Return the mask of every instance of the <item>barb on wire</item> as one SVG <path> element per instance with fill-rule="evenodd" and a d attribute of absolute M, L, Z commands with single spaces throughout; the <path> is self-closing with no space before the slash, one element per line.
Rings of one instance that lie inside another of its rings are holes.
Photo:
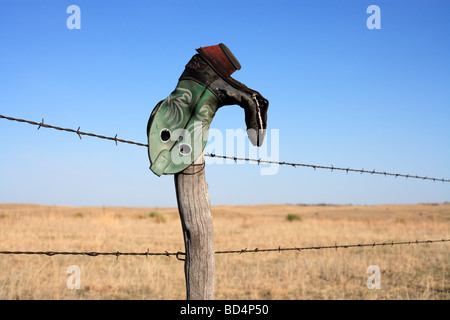
<path fill-rule="evenodd" d="M 450 242 L 450 239 L 441 239 L 439 240 L 422 240 L 390 242 L 386 241 L 381 243 L 352 244 L 338 245 L 336 243 L 333 245 L 318 246 L 298 247 L 289 247 L 283 248 L 279 246 L 276 248 L 270 248 L 264 249 L 256 248 L 252 250 L 247 248 L 238 250 L 216 251 L 215 254 L 237 254 L 252 253 L 275 252 L 281 253 L 283 251 L 298 251 L 331 249 L 350 248 L 372 247 L 373 248 L 377 246 L 387 246 L 391 247 L 399 245 L 413 245 L 437 243 Z M 82 255 L 91 257 L 104 256 L 115 256 L 117 260 L 121 256 L 164 256 L 168 257 L 175 256 L 179 261 L 184 261 L 186 260 L 179 257 L 185 255 L 185 253 L 180 251 L 174 252 L 170 252 L 166 251 L 162 252 L 149 252 L 148 248 L 146 252 L 122 252 L 118 251 L 112 252 L 72 252 L 68 251 L 64 252 L 58 251 L 0 251 L 0 254 L 5 255 L 45 255 L 49 256 L 64 255 Z"/>
<path fill-rule="evenodd" d="M 397 177 L 411 178 L 425 180 L 429 180 L 435 182 L 450 182 L 450 179 L 440 178 L 434 178 L 425 176 L 412 175 L 408 174 L 392 173 L 377 171 L 375 169 L 371 171 L 362 169 L 356 169 L 340 167 L 315 165 L 311 164 L 284 162 L 246 158 L 241 158 L 233 156 L 228 156 L 218 155 L 211 153 L 205 153 L 205 156 L 226 159 L 230 159 L 237 163 L 237 161 L 244 161 L 255 162 L 259 165 L 262 163 L 283 165 L 295 167 L 304 167 L 313 168 L 316 172 L 316 169 L 321 169 L 333 171 L 344 171 L 348 174 L 350 172 L 371 174 Z M 49 128 L 78 134 L 80 140 L 82 135 L 84 135 L 113 141 L 117 144 L 118 142 L 136 145 L 146 147 L 148 147 L 148 144 L 125 140 L 117 138 L 117 133 L 114 138 L 101 135 L 90 133 L 80 131 L 80 127 L 76 130 L 58 127 L 56 126 L 45 124 L 43 118 L 40 123 L 28 120 L 14 118 L 0 115 L 0 119 L 4 119 L 17 122 L 26 123 L 37 126 L 39 130 L 42 127 Z"/>

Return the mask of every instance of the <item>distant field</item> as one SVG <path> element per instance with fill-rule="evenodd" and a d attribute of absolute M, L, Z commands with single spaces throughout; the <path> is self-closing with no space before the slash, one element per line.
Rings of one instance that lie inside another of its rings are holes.
<path fill-rule="evenodd" d="M 300 252 L 292 251 L 281 252 L 216 255 L 216 299 L 450 299 L 450 243 L 444 243 L 367 248 L 332 249 Z M 290 205 L 218 206 L 212 208 L 214 223 L 216 251 L 229 250 L 306 246 L 450 238 L 450 204 L 440 204 L 372 206 Z M 73 207 L 0 204 L 0 250 L 37 251 L 100 251 L 145 252 L 184 251 L 181 226 L 176 208 Z M 118 260 L 111 256 L 90 257 L 86 256 L 22 256 L 0 255 L 0 299 L 185 299 L 185 289 L 183 263 L 175 258 L 159 257 L 121 256 Z M 69 290 L 66 285 L 67 276 L 66 269 L 71 265 L 78 265 L 81 270 L 81 290 Z M 369 275 L 366 271 L 369 265 L 379 265 L 381 272 L 381 289 L 369 290 L 365 284 Z"/>

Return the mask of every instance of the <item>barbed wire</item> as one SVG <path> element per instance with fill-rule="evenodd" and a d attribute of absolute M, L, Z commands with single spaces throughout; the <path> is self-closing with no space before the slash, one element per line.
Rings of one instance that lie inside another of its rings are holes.
<path fill-rule="evenodd" d="M 44 118 L 40 123 L 28 120 L 21 119 L 0 115 L 0 119 L 4 119 L 12 121 L 15 121 L 23 123 L 27 123 L 33 125 L 38 126 L 38 131 L 41 127 L 55 129 L 60 131 L 64 131 L 74 133 L 76 133 L 82 140 L 81 136 L 85 135 L 102 139 L 115 141 L 116 146 L 118 142 L 136 145 L 141 146 L 148 147 L 148 144 L 139 143 L 137 142 L 120 139 L 117 138 L 117 133 L 115 137 L 111 137 L 90 133 L 81 131 L 79 126 L 77 130 L 72 129 L 64 128 L 47 124 L 44 123 Z"/>
<path fill-rule="evenodd" d="M 171 256 L 175 256 L 179 259 L 179 255 L 185 255 L 185 252 L 167 252 L 169 251 L 161 252 L 149 252 L 148 248 L 146 252 L 122 252 L 118 251 L 112 252 L 97 252 L 93 251 L 85 252 L 63 251 L 0 251 L 0 254 L 5 255 L 45 255 L 49 256 L 64 255 L 78 255 L 94 257 L 99 256 L 114 256 L 118 259 L 119 256 L 166 256 L 170 258 Z"/>
<path fill-rule="evenodd" d="M 312 164 L 299 163 L 274 161 L 268 160 L 247 158 L 239 157 L 218 155 L 211 153 L 205 153 L 205 156 L 214 158 L 218 158 L 234 160 L 235 162 L 240 161 L 256 162 L 258 165 L 262 163 L 265 164 L 274 164 L 290 166 L 295 168 L 298 167 L 306 167 L 315 169 L 321 169 L 333 171 L 342 171 L 347 173 L 352 172 L 364 174 L 391 176 L 396 178 L 399 177 L 433 181 L 434 182 L 444 182 L 442 183 L 450 182 L 450 179 L 414 175 L 408 174 L 385 172 L 386 171 L 369 170 L 340 167 L 316 165 Z M 148 144 L 131 141 L 128 140 L 118 139 L 116 133 L 115 137 L 110 137 L 86 132 L 80 131 L 80 127 L 76 130 L 51 125 L 44 123 L 44 119 L 40 122 L 38 122 L 10 117 L 0 115 L 0 119 L 4 119 L 38 126 L 38 131 L 41 127 L 55 129 L 60 131 L 64 131 L 77 134 L 81 140 L 82 135 L 108 140 L 115 141 L 116 146 L 118 142 L 136 145 L 139 146 L 148 147 Z"/>
<path fill-rule="evenodd" d="M 309 250 L 338 249 L 373 247 L 386 246 L 390 247 L 402 245 L 413 245 L 450 242 L 450 239 L 441 239 L 437 240 L 426 240 L 404 241 L 391 241 L 367 243 L 349 244 L 340 245 L 336 244 L 332 245 L 302 247 L 291 247 L 281 248 L 283 247 L 261 249 L 257 248 L 253 249 L 247 249 L 220 251 L 215 252 L 216 255 L 223 254 L 233 254 L 256 253 L 273 252 L 292 251 L 296 251 L 300 252 Z M 77 255 L 94 257 L 101 256 L 116 256 L 116 260 L 121 256 L 164 256 L 169 257 L 174 256 L 179 260 L 183 261 L 185 260 L 179 257 L 187 255 L 182 251 L 174 252 L 170 252 L 166 251 L 162 252 L 150 252 L 148 248 L 146 252 L 122 252 L 118 251 L 112 252 L 97 252 L 93 251 L 85 252 L 55 251 L 0 251 L 0 254 L 5 255 L 44 255 L 48 256 L 65 255 Z"/>
<path fill-rule="evenodd" d="M 352 248 L 372 247 L 385 246 L 390 246 L 418 244 L 434 243 L 441 242 L 449 242 L 450 239 L 442 239 L 438 240 L 428 240 L 402 241 L 398 242 L 392 241 L 387 241 L 380 243 L 375 242 L 371 243 L 360 244 L 354 244 L 336 245 L 338 244 L 321 246 L 297 247 L 291 247 L 283 248 L 280 246 L 277 248 L 265 249 L 261 249 L 257 248 L 249 250 L 247 248 L 240 250 L 220 251 L 214 252 L 217 254 L 229 254 L 233 253 L 237 254 L 248 253 L 271 252 L 292 251 L 320 250 L 325 249 L 336 249 L 334 250 L 345 248 L 343 249 Z"/>
<path fill-rule="evenodd" d="M 450 182 L 450 179 L 426 177 L 422 176 L 406 174 L 384 172 L 384 171 L 369 170 L 348 168 L 341 167 L 327 166 L 316 165 L 300 163 L 282 162 L 266 160 L 235 157 L 219 155 L 205 153 L 205 156 L 212 157 L 234 160 L 235 162 L 240 161 L 248 161 L 260 163 L 274 164 L 285 165 L 295 167 L 307 167 L 315 169 L 321 169 L 330 170 L 332 173 L 334 170 L 341 171 L 345 171 L 348 175 L 348 172 L 356 172 L 361 174 L 365 173 L 368 174 L 372 174 L 397 177 L 412 178 L 416 179 L 436 181 L 445 183 L 446 182 Z"/>

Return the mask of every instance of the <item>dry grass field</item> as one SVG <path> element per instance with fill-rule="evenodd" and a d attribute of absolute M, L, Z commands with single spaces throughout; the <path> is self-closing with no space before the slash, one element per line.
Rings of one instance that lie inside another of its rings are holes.
<path fill-rule="evenodd" d="M 216 299 L 450 299 L 450 243 L 441 243 L 387 247 L 338 249 L 216 255 Z M 215 234 L 215 247 L 216 251 L 260 248 L 297 247 L 324 245 L 450 238 L 450 204 L 439 204 L 374 206 L 287 205 L 233 206 L 217 206 L 212 208 Z M 181 226 L 176 208 L 73 207 L 0 204 L 0 250 L 47 251 L 100 251 L 145 252 L 184 251 Z M 183 263 L 174 257 L 152 256 L 121 256 L 118 260 L 113 256 L 24 256 L 0 255 L 0 299 L 185 299 L 184 274 Z M 66 271 L 71 264 L 81 268 L 81 290 L 68 290 L 66 283 L 69 276 Z M 379 265 L 381 272 L 381 289 L 368 290 L 366 283 L 369 276 L 366 271 L 369 265 Z"/>

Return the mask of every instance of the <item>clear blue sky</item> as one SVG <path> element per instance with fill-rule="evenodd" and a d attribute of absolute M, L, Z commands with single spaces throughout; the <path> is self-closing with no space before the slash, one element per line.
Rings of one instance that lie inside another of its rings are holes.
<path fill-rule="evenodd" d="M 233 77 L 260 92 L 269 100 L 268 129 L 279 129 L 279 160 L 285 161 L 358 168 L 450 179 L 450 1 L 394 1 L 299 1 L 155 1 L 1 0 L 0 5 L 0 114 L 37 121 L 43 119 L 49 124 L 112 136 L 146 143 L 146 127 L 149 116 L 156 103 L 170 94 L 186 64 L 197 48 L 222 42 L 231 49 L 243 66 Z M 150 171 L 146 148 L 85 137 L 81 140 L 75 135 L 0 119 L 0 202 L 66 205 L 176 206 L 173 176 L 157 177 Z M 433 202 L 450 201 L 450 184 L 426 181 L 286 167 L 280 167 L 276 175 L 260 175 L 260 168 L 250 164 L 207 164 L 206 171 L 212 205 L 225 204 L 295 203 L 378 204 Z M 219 109 L 211 127 L 220 130 L 245 128 L 244 113 L 237 105 Z M 81 10 L 81 30 L 69 30 L 66 25 L 68 5 L 77 4 Z M 381 10 L 381 30 L 369 30 L 366 25 L 368 5 L 377 4 Z"/>

